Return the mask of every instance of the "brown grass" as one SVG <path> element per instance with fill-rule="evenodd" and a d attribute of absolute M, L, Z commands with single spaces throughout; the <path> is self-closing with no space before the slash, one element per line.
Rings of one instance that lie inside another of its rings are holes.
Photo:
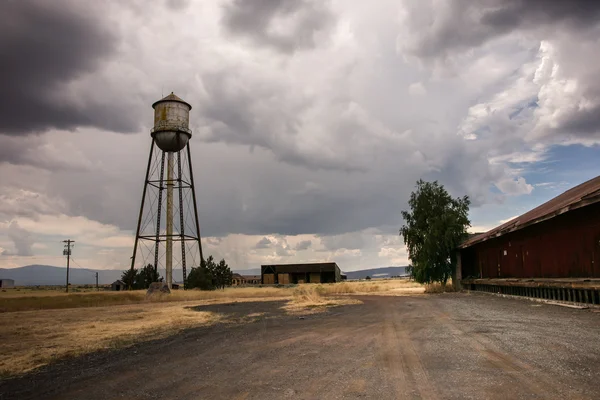
<path fill-rule="evenodd" d="M 453 292 L 455 291 L 453 286 L 451 282 L 450 282 L 445 285 L 443 285 L 440 283 L 434 283 L 425 285 L 425 293 L 430 293 L 428 294 L 435 293 Z"/>
<path fill-rule="evenodd" d="M 371 294 L 394 295 L 408 294 L 423 293 L 423 285 L 411 281 L 398 279 L 391 279 L 389 280 L 381 280 L 345 282 L 334 284 L 318 285 L 320 293 L 324 295 L 333 294 Z"/>
<path fill-rule="evenodd" d="M 157 297 L 147 298 L 145 290 L 117 292 L 66 293 L 30 292 L 22 295 L 6 292 L 0 293 L 0 313 L 7 312 L 52 309 L 59 309 L 89 307 L 99 307 L 132 304 L 141 304 L 151 302 L 173 302 L 216 299 L 239 299 L 273 297 L 274 298 L 291 297 L 293 291 L 288 288 L 262 287 L 246 287 L 242 288 L 227 288 L 223 290 L 208 291 L 192 290 L 175 290 L 170 295 Z"/>
<path fill-rule="evenodd" d="M 292 300 L 287 303 L 283 308 L 287 312 L 291 314 L 310 314 L 323 311 L 329 307 L 334 307 L 343 305 L 360 304 L 363 302 L 355 299 L 330 297 L 332 296 L 325 297 L 323 291 L 323 286 L 317 285 L 302 285 L 294 289 Z"/>
<path fill-rule="evenodd" d="M 228 300 L 270 297 L 275 298 L 292 298 L 295 287 L 231 287 L 224 290 L 207 291 L 193 290 L 175 290 L 170 295 L 157 297 L 147 298 L 145 290 L 118 292 L 101 292 L 69 293 L 46 291 L 15 292 L 15 291 L 0 292 L 0 313 L 21 311 L 111 306 L 133 304 L 142 304 L 150 302 L 174 302 L 198 300 Z M 353 294 L 368 294 L 401 295 L 423 293 L 423 286 L 411 281 L 395 279 L 390 280 L 356 281 L 317 285 L 301 285 L 305 286 L 318 286 L 320 295 Z"/>
<path fill-rule="evenodd" d="M 196 301 L 139 304 L 97 307 L 92 310 L 79 308 L 55 310 L 14 312 L 0 314 L 0 355 L 0 376 L 8 376 L 26 372 L 64 357 L 75 356 L 98 350 L 125 347 L 137 342 L 165 337 L 187 328 L 213 324 L 223 320 L 222 315 L 205 311 L 195 311 L 189 307 L 204 304 L 226 302 L 230 300 L 210 300 L 200 302 Z M 270 301 L 274 298 L 253 298 L 252 301 Z"/>
<path fill-rule="evenodd" d="M 319 312 L 329 307 L 361 303 L 355 299 L 340 295 L 361 294 L 403 295 L 423 292 L 423 286 L 403 280 L 375 280 L 368 282 L 346 282 L 334 284 L 308 284 L 285 288 L 267 287 L 230 288 L 214 291 L 174 291 L 169 295 L 147 298 L 145 291 L 84 293 L 40 293 L 30 292 L 23 296 L 1 292 L 0 300 L 0 377 L 23 373 L 62 358 L 86 353 L 102 349 L 128 346 L 136 342 L 168 336 L 186 328 L 211 324 L 222 320 L 222 315 L 209 312 L 197 312 L 188 307 L 204 304 L 244 301 L 290 300 L 284 308 L 288 313 L 299 314 Z M 249 314 L 250 319 L 258 316 Z"/>

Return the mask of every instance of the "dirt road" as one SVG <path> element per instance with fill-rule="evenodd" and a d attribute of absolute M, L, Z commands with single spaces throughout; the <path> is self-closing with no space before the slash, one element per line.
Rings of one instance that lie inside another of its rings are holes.
<path fill-rule="evenodd" d="M 446 294 L 429 296 L 399 297 L 370 296 L 361 298 L 364 304 L 334 308 L 325 313 L 300 318 L 283 315 L 280 302 L 243 303 L 197 307 L 227 314 L 231 323 L 190 330 L 171 338 L 140 345 L 124 350 L 100 353 L 51 366 L 36 374 L 0 383 L 0 399 L 286 399 L 531 399 L 600 398 L 600 314 L 480 294 Z"/>

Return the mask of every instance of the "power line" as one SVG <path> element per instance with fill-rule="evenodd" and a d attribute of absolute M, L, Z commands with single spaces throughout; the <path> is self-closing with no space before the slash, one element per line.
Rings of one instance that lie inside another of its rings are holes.
<path fill-rule="evenodd" d="M 71 257 L 71 262 L 75 263 L 75 265 L 79 267 L 81 269 L 86 269 L 80 266 L 82 265 L 80 265 L 74 260 L 75 259 Z"/>

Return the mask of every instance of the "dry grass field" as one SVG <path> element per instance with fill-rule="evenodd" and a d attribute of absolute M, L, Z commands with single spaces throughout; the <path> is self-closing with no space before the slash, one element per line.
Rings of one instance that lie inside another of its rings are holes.
<path fill-rule="evenodd" d="M 168 336 L 184 329 L 224 322 L 221 314 L 194 310 L 190 307 L 207 304 L 253 301 L 288 300 L 284 308 L 287 313 L 301 314 L 318 312 L 328 307 L 360 303 L 344 294 L 382 294 L 395 295 L 423 293 L 424 289 L 421 285 L 401 280 L 382 280 L 367 282 L 346 282 L 334 284 L 307 284 L 294 287 L 244 287 L 213 291 L 181 290 L 168 295 L 147 298 L 145 291 L 80 293 L 40 293 L 30 292 L 22 296 L 3 291 L 0 296 L 0 376 L 10 376 L 27 372 L 61 358 L 78 355 L 102 349 L 125 347 L 137 342 Z"/>
<path fill-rule="evenodd" d="M 22 293 L 8 290 L 0 293 L 0 313 L 5 312 L 86 307 L 98 307 L 133 304 L 140 304 L 152 302 L 176 302 L 196 300 L 225 299 L 240 299 L 262 297 L 269 297 L 278 298 L 291 296 L 291 290 L 287 288 L 263 287 L 264 288 L 244 287 L 242 288 L 227 288 L 223 290 L 208 291 L 190 290 L 186 291 L 176 290 L 167 296 L 147 298 L 145 290 L 114 292 L 97 292 L 77 293 L 51 292 L 44 291 L 38 292 L 28 292 Z"/>

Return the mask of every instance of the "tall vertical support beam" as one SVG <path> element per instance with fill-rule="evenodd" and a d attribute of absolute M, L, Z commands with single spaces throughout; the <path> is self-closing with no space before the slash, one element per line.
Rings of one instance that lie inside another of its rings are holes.
<path fill-rule="evenodd" d="M 186 267 L 186 255 L 185 234 L 184 219 L 183 196 L 183 181 L 182 177 L 181 156 L 181 149 L 178 153 L 178 177 L 179 199 L 180 221 L 180 232 L 181 242 L 182 260 L 183 286 L 186 290 L 186 282 L 187 278 Z"/>
<path fill-rule="evenodd" d="M 162 205 L 162 193 L 164 188 L 163 184 L 164 180 L 164 173 L 165 153 L 166 152 L 162 151 L 161 159 L 160 172 L 160 177 L 158 199 L 158 203 L 157 220 L 156 229 L 155 250 L 155 254 L 154 267 L 156 273 L 158 270 L 159 246 L 160 242 L 160 228 Z"/>
<path fill-rule="evenodd" d="M 456 264 L 454 270 L 454 272 L 452 278 L 453 287 L 455 291 L 459 291 L 462 290 L 461 279 L 462 281 L 462 263 L 460 250 L 456 250 Z"/>
<path fill-rule="evenodd" d="M 172 285 L 173 237 L 173 216 L 174 212 L 173 199 L 173 182 L 174 178 L 173 175 L 174 171 L 173 158 L 173 152 L 167 152 L 167 194 L 166 217 L 166 258 L 165 262 L 166 266 L 166 274 L 165 279 L 170 290 Z"/>
<path fill-rule="evenodd" d="M 152 139 L 150 149 L 147 167 L 143 189 L 140 209 L 136 231 L 136 235 L 134 245 L 133 254 L 131 258 L 131 265 L 130 270 L 134 269 L 135 262 L 140 232 L 143 215 L 143 210 L 146 196 L 149 177 L 154 146 L 154 139 Z"/>
<path fill-rule="evenodd" d="M 191 159 L 191 153 L 189 141 L 187 145 L 188 163 L 190 175 L 190 183 L 192 194 L 193 199 L 194 213 L 197 232 L 197 237 L 199 252 L 202 265 L 204 261 L 202 250 L 200 229 L 199 224 L 197 204 L 194 179 L 193 176 L 193 169 Z"/>

